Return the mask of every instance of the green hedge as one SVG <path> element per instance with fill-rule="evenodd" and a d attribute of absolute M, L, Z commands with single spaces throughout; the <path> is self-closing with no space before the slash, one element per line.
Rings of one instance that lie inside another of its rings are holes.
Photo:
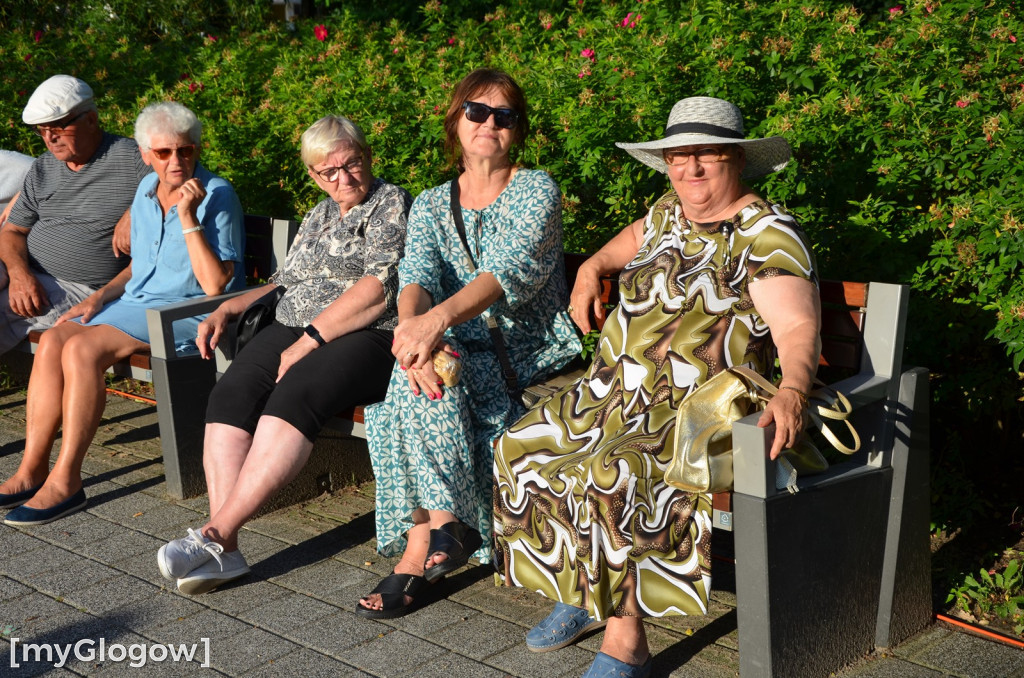
<path fill-rule="evenodd" d="M 1022 203 L 1024 88 L 1021 14 L 1013 1 L 915 0 L 895 7 L 807 0 L 752 2 L 650 0 L 645 2 L 508 2 L 503 6 L 433 0 L 390 21 L 388 3 L 320 2 L 331 13 L 290 25 L 264 22 L 266 13 L 234 0 L 237 22 L 230 30 L 222 13 L 199 17 L 186 1 L 59 4 L 44 0 L 1 8 L 0 146 L 38 154 L 44 147 L 20 122 L 20 109 L 37 83 L 56 71 L 76 74 L 95 87 L 106 127 L 125 134 L 142 104 L 171 97 L 195 109 L 206 124 L 204 161 L 235 184 L 247 212 L 298 217 L 320 197 L 297 156 L 298 134 L 326 112 L 342 112 L 360 123 L 372 140 L 376 173 L 416 191 L 447 180 L 441 156 L 442 116 L 452 85 L 475 66 L 507 68 L 527 89 L 534 132 L 523 161 L 550 170 L 564 192 L 566 243 L 571 250 L 591 251 L 640 213 L 667 182 L 614 147 L 613 142 L 658 137 L 673 102 L 687 95 L 714 95 L 733 101 L 744 111 L 750 135 L 783 134 L 793 145 L 796 161 L 755 188 L 795 211 L 813 237 L 825 277 L 903 282 L 913 286 L 907 363 L 928 365 L 934 373 L 937 460 L 960 459 L 962 432 L 971 431 L 971 446 L 993 450 L 992 463 L 1002 463 L 1021 445 L 1020 368 L 1024 358 L 1024 244 Z M 313 28 L 322 23 L 328 35 L 321 42 Z"/>

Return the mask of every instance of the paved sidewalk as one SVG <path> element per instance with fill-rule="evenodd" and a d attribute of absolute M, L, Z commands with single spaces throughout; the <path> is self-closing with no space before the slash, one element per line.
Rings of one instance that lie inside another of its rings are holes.
<path fill-rule="evenodd" d="M 523 643 L 524 631 L 545 616 L 550 606 L 530 592 L 493 587 L 490 567 L 468 568 L 445 580 L 439 587 L 440 600 L 405 618 L 379 622 L 358 619 L 352 611 L 357 599 L 372 588 L 394 563 L 374 553 L 372 485 L 346 490 L 267 514 L 251 522 L 240 538 L 241 548 L 253 569 L 251 576 L 221 590 L 197 597 L 182 596 L 158 572 L 154 557 L 161 543 L 205 522 L 206 497 L 177 502 L 165 495 L 155 407 L 110 396 L 99 433 L 85 463 L 88 510 L 49 525 L 19 530 L 0 524 L 0 676 L 190 674 L 243 676 L 580 676 L 602 642 L 600 633 L 573 647 L 546 654 L 530 654 Z M 976 678 L 1024 678 L 1024 652 L 935 625 L 889 653 L 865 658 L 835 678 L 952 676 Z M 653 620 L 648 623 L 656 676 L 713 678 L 739 675 L 734 594 L 715 589 L 708 617 Z M 17 467 L 24 438 L 25 396 L 23 391 L 0 391 L 0 472 L 5 478 Z M 23 643 L 73 644 L 81 641 L 78 654 L 56 669 L 60 657 L 25 657 Z M 162 651 L 156 644 L 198 645 L 192 663 L 156 662 Z M 132 667 L 142 662 L 133 644 L 149 643 L 146 667 Z M 728 588 L 729 573 L 716 571 L 718 585 Z M 200 667 L 208 651 L 209 669 Z"/>

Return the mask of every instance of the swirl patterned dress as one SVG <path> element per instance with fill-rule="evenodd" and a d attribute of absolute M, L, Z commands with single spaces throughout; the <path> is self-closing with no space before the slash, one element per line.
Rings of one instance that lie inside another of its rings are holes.
<path fill-rule="evenodd" d="M 509 424 L 524 413 L 522 404 L 509 398 L 485 319 L 493 315 L 498 319 L 511 362 L 520 384 L 531 384 L 558 369 L 578 354 L 581 348 L 568 314 L 561 225 L 561 194 L 555 182 L 543 171 L 518 170 L 497 200 L 482 210 L 462 208 L 467 238 L 477 266 L 476 272 L 459 238 L 450 209 L 450 183 L 426 190 L 415 200 L 409 215 L 405 254 L 399 266 L 399 288 L 415 283 L 428 292 L 436 305 L 454 295 L 484 271 L 495 276 L 505 294 L 482 315 L 449 329 L 444 337 L 464 359 L 459 385 L 445 389 L 439 401 L 413 395 L 404 372 L 396 362 L 384 402 L 365 408 L 370 454 L 376 481 L 376 519 L 378 550 L 386 556 L 399 555 L 404 549 L 404 533 L 410 528 L 413 509 L 447 510 L 481 533 L 485 544 L 475 555 L 483 562 L 490 562 L 491 496 L 494 441 Z"/>
<path fill-rule="evenodd" d="M 770 368 L 774 349 L 767 327 L 754 307 L 747 290 L 750 281 L 777 275 L 794 275 L 817 282 L 812 252 L 800 227 L 778 206 L 759 201 L 747 205 L 731 220 L 713 224 L 696 224 L 686 221 L 673 191 L 651 208 L 638 254 L 620 275 L 620 304 L 604 325 L 595 360 L 585 376 L 534 408 L 503 435 L 495 452 L 494 516 L 496 567 L 505 585 L 523 586 L 558 601 L 585 608 L 596 618 L 706 613 L 710 582 L 710 495 L 680 492 L 664 482 L 664 471 L 671 460 L 676 408 L 688 392 L 725 367 L 745 364 L 765 374 Z"/>

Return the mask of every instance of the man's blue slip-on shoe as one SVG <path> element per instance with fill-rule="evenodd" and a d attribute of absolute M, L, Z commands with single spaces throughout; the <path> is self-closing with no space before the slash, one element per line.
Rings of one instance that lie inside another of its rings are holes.
<path fill-rule="evenodd" d="M 643 665 L 629 664 L 618 660 L 600 651 L 596 656 L 594 661 L 582 678 L 647 678 L 651 675 L 652 659 L 650 655 Z"/>
<path fill-rule="evenodd" d="M 8 509 L 20 506 L 32 498 L 42 486 L 42 484 L 28 490 L 7 494 L 0 493 L 0 509 Z"/>
<path fill-rule="evenodd" d="M 5 524 L 15 526 L 29 526 L 46 524 L 82 509 L 87 505 L 87 498 L 83 489 L 80 490 L 64 501 L 52 507 L 44 509 L 38 509 L 21 506 L 9 512 L 4 519 Z"/>
<path fill-rule="evenodd" d="M 597 630 L 607 625 L 607 620 L 599 621 L 590 617 L 585 609 L 569 605 L 558 601 L 552 613 L 529 631 L 526 636 L 526 643 L 529 650 L 540 653 L 556 650 L 567 646 L 581 639 L 585 633 Z"/>

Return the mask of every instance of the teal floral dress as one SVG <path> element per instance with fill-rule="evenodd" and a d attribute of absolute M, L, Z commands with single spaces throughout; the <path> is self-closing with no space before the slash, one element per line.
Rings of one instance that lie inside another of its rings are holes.
<path fill-rule="evenodd" d="M 485 563 L 491 560 L 493 443 L 505 428 L 524 413 L 523 405 L 508 395 L 486 323 L 488 315 L 498 318 L 511 363 L 522 386 L 542 379 L 578 355 L 581 347 L 566 310 L 568 297 L 562 248 L 561 193 L 547 172 L 519 169 L 499 197 L 483 210 L 462 209 L 468 243 L 477 267 L 475 271 L 456 230 L 450 207 L 450 183 L 426 190 L 415 200 L 409 215 L 405 256 L 399 266 L 399 287 L 416 284 L 428 292 L 436 305 L 455 294 L 484 271 L 495 276 L 505 295 L 478 317 L 449 329 L 445 338 L 464 359 L 460 383 L 435 400 L 412 394 L 405 374 L 396 363 L 384 402 L 365 408 L 369 449 L 376 479 L 376 525 L 379 552 L 390 557 L 405 550 L 404 534 L 411 526 L 411 514 L 417 508 L 449 511 L 482 534 L 484 546 L 474 555 Z"/>

